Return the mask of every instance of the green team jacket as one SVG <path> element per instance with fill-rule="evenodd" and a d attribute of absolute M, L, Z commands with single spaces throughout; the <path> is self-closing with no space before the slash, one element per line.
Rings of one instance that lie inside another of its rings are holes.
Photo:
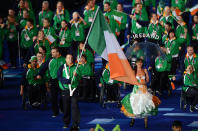
<path fill-rule="evenodd" d="M 170 22 L 172 25 L 172 29 L 174 29 L 174 18 L 171 16 L 166 16 L 168 17 L 162 16 L 160 19 L 160 21 L 163 21 L 163 27 L 164 27 L 166 22 Z"/>
<path fill-rule="evenodd" d="M 80 76 L 84 77 L 82 76 L 93 76 L 93 71 L 91 65 L 88 63 L 84 63 L 86 64 L 80 64 L 80 66 L 78 68 L 80 75 Z"/>
<path fill-rule="evenodd" d="M 184 87 L 183 85 L 182 90 L 186 92 L 188 88 L 188 86 L 195 87 L 198 89 L 198 85 L 197 87 L 198 83 L 197 78 L 197 74 L 193 72 L 194 73 L 188 74 L 188 73 L 184 75 Z"/>
<path fill-rule="evenodd" d="M 116 13 L 116 11 L 111 10 L 106 12 L 105 11 L 104 16 L 108 17 L 109 21 L 109 25 L 111 30 L 115 35 L 117 33 L 115 32 L 120 32 L 120 28 L 119 25 L 114 18 L 114 17 Z"/>
<path fill-rule="evenodd" d="M 90 50 L 86 49 L 86 51 L 83 51 L 83 55 L 85 55 L 87 59 L 87 63 L 91 64 L 94 63 L 94 58 L 93 54 Z M 80 56 L 81 50 L 80 52 L 79 47 L 77 53 L 77 58 L 81 57 Z"/>
<path fill-rule="evenodd" d="M 114 80 L 110 79 L 110 71 L 108 69 L 104 69 L 103 74 L 102 72 L 102 77 L 100 79 L 100 83 L 105 84 L 111 85 L 119 83 L 119 81 Z"/>
<path fill-rule="evenodd" d="M 39 23 L 40 27 L 43 27 L 43 19 L 46 18 L 48 19 L 51 24 L 52 22 L 53 16 L 53 12 L 51 10 L 47 10 L 47 12 L 45 9 L 44 11 L 40 11 L 38 15 L 39 17 Z"/>
<path fill-rule="evenodd" d="M 56 12 L 53 18 L 54 22 L 53 26 L 56 31 L 59 31 L 61 28 L 61 24 L 62 20 L 66 20 L 64 21 L 69 22 L 70 18 L 70 14 L 69 14 L 68 10 L 63 9 L 65 10 L 63 12 L 65 13 L 61 14 L 57 14 Z"/>
<path fill-rule="evenodd" d="M 73 22 L 71 26 L 71 34 L 74 41 L 78 41 L 79 42 L 84 41 L 85 37 L 85 31 L 84 33 L 86 25 L 83 25 L 85 24 L 81 21 L 77 21 L 79 22 Z"/>
<path fill-rule="evenodd" d="M 49 82 L 50 77 L 49 76 L 49 70 L 47 70 L 44 74 L 43 78 L 41 78 L 45 81 L 43 82 Z M 40 66 L 40 69 L 44 66 L 44 64 L 43 62 Z M 45 61 L 44 60 L 44 62 L 45 62 Z M 39 70 L 39 71 L 40 71 L 41 70 Z M 38 73 L 37 72 L 37 74 L 38 74 Z"/>
<path fill-rule="evenodd" d="M 181 42 L 181 44 L 183 44 L 188 43 L 186 45 L 188 46 L 190 43 L 190 36 L 188 32 L 187 31 L 187 36 L 185 39 L 184 36 L 185 32 L 184 34 L 184 28 L 188 29 L 187 28 L 186 24 L 185 26 L 178 25 L 176 29 L 176 33 L 175 33 L 177 38 L 179 38 Z"/>
<path fill-rule="evenodd" d="M 126 29 L 127 21 L 127 15 L 125 13 L 121 12 L 115 11 L 114 17 L 115 21 L 119 23 L 120 30 L 125 30 Z"/>
<path fill-rule="evenodd" d="M 60 67 L 57 74 L 59 82 L 59 86 L 61 90 L 69 90 L 69 84 L 71 84 L 71 81 L 73 77 L 73 74 L 76 68 L 76 65 L 72 65 L 71 67 L 67 66 L 66 67 L 66 71 L 64 67 L 66 66 L 63 66 L 67 64 L 64 64 L 61 66 Z M 77 88 L 79 81 L 81 77 L 78 69 L 76 70 L 77 76 L 74 76 L 74 77 L 71 87 L 72 89 Z M 66 75 L 67 72 L 68 78 Z"/>
<path fill-rule="evenodd" d="M 35 14 L 33 10 L 34 9 L 30 9 L 28 10 L 30 19 L 32 19 L 34 23 L 34 25 L 36 25 L 36 21 Z"/>
<path fill-rule="evenodd" d="M 84 19 L 87 24 L 86 26 L 88 29 L 91 25 L 94 19 L 95 14 L 97 9 L 99 6 L 95 5 L 93 9 L 89 9 L 89 10 L 85 8 L 84 13 L 83 11 L 84 17 Z"/>
<path fill-rule="evenodd" d="M 117 9 L 118 0 L 103 0 L 103 5 L 107 2 L 111 3 L 110 4 L 111 9 Z"/>
<path fill-rule="evenodd" d="M 39 47 L 41 46 L 44 46 L 46 49 L 46 55 L 50 55 L 51 51 L 50 44 L 48 41 L 49 40 L 43 39 L 45 40 L 41 40 L 37 41 L 35 45 L 34 46 L 34 51 L 36 55 L 39 51 Z"/>
<path fill-rule="evenodd" d="M 161 40 L 162 36 L 163 30 L 162 26 L 158 23 L 156 24 L 150 23 L 148 27 L 148 33 L 151 35 L 160 36 L 158 37 L 151 37 L 151 39 Z"/>
<path fill-rule="evenodd" d="M 33 26 L 33 28 L 29 30 L 27 29 L 23 29 L 21 33 L 21 44 L 20 42 L 21 48 L 28 48 L 32 46 L 33 42 L 33 37 L 37 35 L 37 28 L 34 28 Z"/>
<path fill-rule="evenodd" d="M 39 73 L 39 68 L 33 69 L 34 68 L 30 68 L 30 70 L 29 68 L 26 74 L 26 78 L 28 82 L 28 84 L 33 86 L 37 85 L 41 85 L 44 84 L 44 79 L 35 79 L 37 74 Z"/>
<path fill-rule="evenodd" d="M 193 36 L 197 37 L 195 38 L 197 39 L 192 38 L 193 40 L 197 40 L 198 42 L 198 23 L 196 24 L 195 24 L 192 26 Z"/>
<path fill-rule="evenodd" d="M 194 53 L 192 57 L 193 58 L 189 58 L 189 57 L 187 54 L 184 60 L 185 69 L 190 65 L 194 66 L 196 74 L 198 71 L 198 61 L 197 54 Z"/>
<path fill-rule="evenodd" d="M 118 36 L 116 34 L 116 32 L 120 32 L 120 28 L 118 23 L 114 20 L 111 20 L 109 24 L 111 31 L 116 35 L 114 36 Z"/>
<path fill-rule="evenodd" d="M 141 19 L 144 21 L 149 21 L 148 13 L 147 12 L 146 7 L 143 3 L 142 8 L 141 13 L 142 11 L 141 15 Z M 135 9 L 133 8 L 131 12 L 131 14 L 134 14 L 135 13 Z M 133 5 L 133 7 L 134 7 L 134 6 Z"/>
<path fill-rule="evenodd" d="M 135 51 L 134 49 L 131 53 L 131 56 L 134 57 L 136 57 L 138 59 L 143 59 L 144 61 L 144 53 L 142 49 L 137 50 Z"/>
<path fill-rule="evenodd" d="M 155 65 L 156 71 L 160 72 L 169 71 L 171 70 L 171 64 L 172 58 L 169 54 L 169 56 L 167 56 L 164 58 L 160 57 L 162 56 L 156 57 L 155 61 Z"/>
<path fill-rule="evenodd" d="M 58 46 L 61 47 L 70 47 L 73 39 L 72 37 L 71 30 L 67 28 L 68 29 L 61 29 L 59 33 L 59 39 L 62 41 L 60 41 Z M 62 43 L 63 43 L 63 45 L 59 44 Z"/>
<path fill-rule="evenodd" d="M 143 27 L 136 21 L 138 20 L 143 21 L 147 21 L 147 19 L 145 19 L 145 14 L 143 13 L 140 14 L 142 15 L 138 14 L 133 14 L 136 15 L 136 20 L 134 19 L 131 20 L 132 27 L 131 30 L 132 35 L 134 32 L 134 34 L 147 33 L 147 27 Z"/>
<path fill-rule="evenodd" d="M 155 7 L 156 5 L 156 0 L 144 0 L 144 1 L 143 5 L 146 6 L 150 6 Z M 135 0 L 133 0 L 132 3 L 132 7 L 136 6 L 135 5 Z M 142 1 L 141 0 L 141 2 L 142 2 Z"/>
<path fill-rule="evenodd" d="M 165 43 L 165 48 L 167 48 L 169 50 L 168 55 L 170 54 L 172 56 L 179 54 L 179 51 L 180 43 L 178 39 L 174 39 L 176 40 L 167 40 Z"/>
<path fill-rule="evenodd" d="M 186 3 L 185 5 L 185 0 L 171 0 L 171 7 L 177 8 L 183 12 L 184 10 L 185 12 L 185 7 Z"/>
<path fill-rule="evenodd" d="M 20 29 L 26 28 L 25 27 L 27 24 L 27 19 L 21 19 L 20 22 Z"/>
<path fill-rule="evenodd" d="M 52 79 L 58 78 L 57 77 L 57 72 L 60 66 L 64 64 L 65 62 L 65 57 L 60 56 L 59 58 L 55 58 L 51 59 L 51 61 L 49 63 L 49 73 Z"/>
<path fill-rule="evenodd" d="M 19 22 L 23 19 L 23 11 L 24 9 L 23 8 L 19 8 L 19 11 L 16 18 L 18 23 Z"/>
<path fill-rule="evenodd" d="M 50 47 L 57 47 L 56 41 L 57 43 L 57 38 L 56 33 L 53 27 L 49 27 L 47 28 L 43 28 L 44 33 L 46 38 L 49 36 L 51 36 L 56 40 L 52 43 L 50 43 Z"/>
<path fill-rule="evenodd" d="M 3 51 L 3 42 L 5 34 L 5 29 L 0 27 L 0 61 L 2 59 Z"/>
<path fill-rule="evenodd" d="M 17 41 L 18 37 L 17 39 L 17 33 L 16 26 L 14 24 L 10 24 L 10 27 L 5 29 L 5 36 L 6 40 L 12 42 Z M 12 30 L 15 32 L 10 31 Z"/>

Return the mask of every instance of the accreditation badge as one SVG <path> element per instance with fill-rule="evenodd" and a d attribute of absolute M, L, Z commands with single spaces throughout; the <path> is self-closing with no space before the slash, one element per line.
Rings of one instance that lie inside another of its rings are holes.
<path fill-rule="evenodd" d="M 111 79 L 110 78 L 108 82 L 112 84 L 113 84 L 113 80 Z"/>
<path fill-rule="evenodd" d="M 14 38 L 14 34 L 12 33 L 9 34 L 9 39 L 13 39 Z"/>
<path fill-rule="evenodd" d="M 25 35 L 25 40 L 28 41 L 30 40 L 30 38 L 26 33 Z"/>
<path fill-rule="evenodd" d="M 88 20 L 89 22 L 93 22 L 93 18 L 91 17 L 89 17 Z"/>
<path fill-rule="evenodd" d="M 180 34 L 180 38 L 184 38 L 184 37 L 183 33 L 181 36 Z"/>
<path fill-rule="evenodd" d="M 170 54 L 170 48 L 167 48 L 167 54 Z"/>
<path fill-rule="evenodd" d="M 65 44 L 65 38 L 62 38 L 60 44 L 63 45 Z"/>
<path fill-rule="evenodd" d="M 80 32 L 78 31 L 79 30 L 75 31 L 75 36 L 78 37 L 80 36 Z"/>
<path fill-rule="evenodd" d="M 153 31 L 152 34 L 154 36 L 156 36 L 157 32 L 155 31 Z"/>

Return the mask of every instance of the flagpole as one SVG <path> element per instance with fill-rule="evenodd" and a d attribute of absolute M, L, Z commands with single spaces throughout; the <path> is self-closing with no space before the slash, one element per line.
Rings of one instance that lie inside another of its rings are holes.
<path fill-rule="evenodd" d="M 84 45 L 81 53 L 79 59 L 77 59 L 78 62 L 74 72 L 76 72 L 77 69 L 79 65 L 79 62 L 81 58 L 84 51 L 86 45 L 91 31 L 94 23 L 97 15 L 100 7 L 98 7 L 95 14 L 93 21 L 91 25 L 88 33 L 86 37 Z M 70 92 L 70 96 L 72 96 L 76 88 L 75 87 L 72 91 L 71 87 L 72 86 L 69 87 Z M 72 84 L 74 79 L 74 74 L 71 81 L 71 86 Z"/>
<path fill-rule="evenodd" d="M 18 52 L 19 58 L 19 66 L 21 69 L 21 59 L 20 61 L 21 57 L 20 54 L 21 54 L 20 50 L 20 46 L 19 35 L 19 31 L 18 33 L 18 48 L 19 54 Z"/>

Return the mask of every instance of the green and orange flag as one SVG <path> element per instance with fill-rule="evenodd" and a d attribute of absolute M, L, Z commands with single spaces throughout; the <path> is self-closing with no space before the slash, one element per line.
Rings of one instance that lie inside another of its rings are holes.
<path fill-rule="evenodd" d="M 115 36 L 112 32 L 110 28 L 105 19 L 101 10 L 99 10 L 95 18 L 88 40 L 88 42 L 90 46 L 96 53 L 109 62 L 110 73 L 110 77 L 111 79 L 120 81 L 131 84 L 135 85 L 139 85 L 135 76 L 135 72 L 132 69 L 128 61 L 119 44 Z"/>

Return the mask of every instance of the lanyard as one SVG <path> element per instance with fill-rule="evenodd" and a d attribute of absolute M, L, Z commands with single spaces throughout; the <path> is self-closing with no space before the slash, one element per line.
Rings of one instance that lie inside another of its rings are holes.
<path fill-rule="evenodd" d="M 91 13 L 92 10 L 89 10 L 88 13 L 89 18 L 91 16 L 91 18 L 93 18 L 95 13 L 93 9 L 93 13 L 92 11 Z M 92 15 L 90 15 L 90 14 L 91 14 Z"/>
<path fill-rule="evenodd" d="M 65 36 L 65 33 L 67 29 L 66 27 L 64 30 L 63 36 L 62 34 L 62 38 L 66 37 Z M 63 29 L 62 28 L 59 35 L 61 38 L 61 36 Z"/>
<path fill-rule="evenodd" d="M 48 28 L 48 32 L 47 30 L 46 37 L 48 35 L 50 28 L 49 26 Z M 44 28 L 43 26 L 43 30 L 44 32 Z"/>
<path fill-rule="evenodd" d="M 190 78 L 188 74 L 185 75 L 188 77 L 189 80 L 192 81 L 192 84 L 196 83 L 194 82 L 195 81 L 195 77 L 193 72 L 193 79 Z M 193 80 L 193 81 L 192 80 Z"/>
<path fill-rule="evenodd" d="M 187 60 L 189 64 L 190 65 L 191 65 L 190 62 L 189 57 L 187 55 Z M 194 65 L 194 58 L 193 56 L 193 61 L 192 65 Z"/>
<path fill-rule="evenodd" d="M 42 9 L 42 19 L 43 17 L 44 11 Z M 46 16 L 47 15 L 49 10 L 48 9 L 45 15 Z"/>
<path fill-rule="evenodd" d="M 40 44 L 39 40 L 37 41 L 38 47 Z M 45 40 L 42 40 L 43 41 L 43 44 L 45 43 Z M 44 45 L 43 46 L 44 46 Z"/>
<path fill-rule="evenodd" d="M 61 10 L 60 14 L 59 12 L 58 14 L 58 10 L 56 14 L 58 19 L 59 19 L 60 22 L 62 18 L 62 15 L 64 15 L 64 10 Z"/>
<path fill-rule="evenodd" d="M 170 48 L 168 49 L 172 49 L 171 48 L 173 44 L 172 44 L 174 40 L 173 39 L 170 43 Z M 167 48 L 168 46 L 168 41 L 167 43 Z"/>

